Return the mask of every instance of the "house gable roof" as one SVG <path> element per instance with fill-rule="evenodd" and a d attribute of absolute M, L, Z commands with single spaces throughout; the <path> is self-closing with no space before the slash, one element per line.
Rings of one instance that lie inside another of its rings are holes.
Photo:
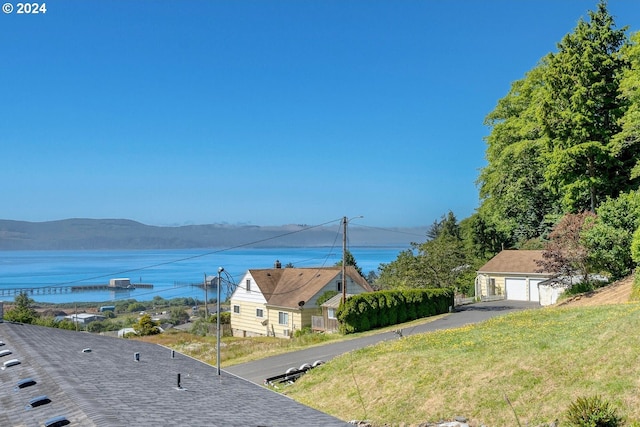
<path fill-rule="evenodd" d="M 248 270 L 266 300 L 268 305 L 291 308 L 297 308 L 300 301 L 307 301 L 311 299 L 327 285 L 333 281 L 340 280 L 341 267 L 321 267 L 317 268 L 288 268 L 260 269 Z M 345 271 L 347 276 L 368 292 L 373 290 L 364 278 L 351 266 L 346 266 Z"/>
<path fill-rule="evenodd" d="M 541 267 L 535 262 L 542 260 L 544 251 L 540 250 L 503 250 L 481 267 L 477 273 L 499 273 L 536 274 L 549 276 L 553 273 L 545 272 L 540 272 Z"/>
<path fill-rule="evenodd" d="M 45 421 L 62 415 L 74 426 L 102 426 L 223 425 L 264 426 L 287 425 L 292 419 L 301 425 L 346 426 L 347 423 L 296 402 L 287 397 L 223 371 L 218 377 L 216 368 L 176 352 L 172 358 L 171 349 L 142 341 L 115 338 L 88 333 L 4 322 L 0 324 L 0 340 L 6 344 L 1 347 L 13 352 L 8 358 L 18 359 L 21 363 L 1 371 L 0 396 L 3 405 L 0 414 L 0 426 L 42 426 Z M 31 409 L 25 409 L 31 398 L 46 395 L 51 402 Z M 36 384 L 22 389 L 17 388 L 18 382 L 28 378 L 35 380 Z M 181 374 L 181 388 L 177 387 L 177 374 Z M 139 362 L 134 359 L 134 353 L 139 353 Z"/>

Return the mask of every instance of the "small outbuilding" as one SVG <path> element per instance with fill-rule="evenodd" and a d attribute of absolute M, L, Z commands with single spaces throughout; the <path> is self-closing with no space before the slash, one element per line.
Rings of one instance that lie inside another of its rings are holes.
<path fill-rule="evenodd" d="M 322 314 L 321 316 L 312 316 L 312 330 L 320 332 L 337 332 L 338 328 L 337 311 L 342 300 L 343 294 L 336 294 L 328 300 L 321 304 Z M 346 294 L 347 299 L 352 296 L 352 294 Z"/>
<path fill-rule="evenodd" d="M 475 282 L 475 288 L 476 296 L 484 300 L 498 299 L 502 298 L 510 300 L 541 302 L 539 284 L 555 277 L 555 273 L 542 271 L 539 262 L 543 260 L 543 250 L 503 250 L 490 260 L 478 270 Z"/>

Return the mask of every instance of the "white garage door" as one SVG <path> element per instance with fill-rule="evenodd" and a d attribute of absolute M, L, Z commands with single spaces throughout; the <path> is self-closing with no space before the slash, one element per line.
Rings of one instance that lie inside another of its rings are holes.
<path fill-rule="evenodd" d="M 538 279 L 530 279 L 529 282 L 529 300 L 532 301 L 539 302 L 540 300 L 538 284 L 542 282 L 544 280 Z"/>
<path fill-rule="evenodd" d="M 506 295 L 506 299 L 511 300 L 528 301 L 527 294 L 526 279 L 505 278 Z"/>

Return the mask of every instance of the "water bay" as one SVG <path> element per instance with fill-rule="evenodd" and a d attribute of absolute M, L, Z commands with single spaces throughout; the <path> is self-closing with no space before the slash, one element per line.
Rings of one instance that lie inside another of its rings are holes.
<path fill-rule="evenodd" d="M 291 263 L 296 267 L 313 267 L 332 266 L 341 260 L 343 250 L 339 247 L 270 248 L 210 249 L 147 250 L 45 251 L 0 251 L 0 300 L 13 301 L 14 295 L 8 293 L 8 289 L 28 289 L 30 297 L 38 302 L 57 303 L 118 301 L 131 298 L 141 301 L 151 300 L 156 296 L 168 299 L 180 297 L 188 297 L 204 300 L 204 289 L 192 285 L 203 283 L 205 275 L 216 276 L 219 267 L 223 267 L 226 273 L 222 276 L 233 282 L 239 281 L 248 269 L 272 268 L 277 259 L 284 265 Z M 349 247 L 364 274 L 376 270 L 380 264 L 393 261 L 405 247 Z M 110 278 L 130 277 L 131 283 L 153 283 L 153 289 L 142 288 L 113 291 L 109 290 L 74 292 L 68 291 L 72 285 L 108 284 Z"/>

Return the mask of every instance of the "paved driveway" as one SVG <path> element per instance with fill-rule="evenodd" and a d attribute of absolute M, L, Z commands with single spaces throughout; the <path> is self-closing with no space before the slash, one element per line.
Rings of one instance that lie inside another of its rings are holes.
<path fill-rule="evenodd" d="M 356 349 L 375 344 L 386 340 L 397 339 L 397 335 L 392 331 L 378 334 L 324 345 L 270 357 L 226 368 L 222 366 L 225 371 L 246 379 L 257 384 L 263 384 L 265 378 L 282 374 L 291 367 L 299 367 L 306 363 L 312 363 L 317 360 L 328 361 L 334 357 Z M 476 323 L 511 312 L 528 309 L 541 308 L 538 303 L 515 301 L 493 301 L 473 304 L 459 307 L 452 313 L 433 321 L 403 329 L 403 335 L 408 335 L 446 329 L 457 328 L 469 324 Z"/>

